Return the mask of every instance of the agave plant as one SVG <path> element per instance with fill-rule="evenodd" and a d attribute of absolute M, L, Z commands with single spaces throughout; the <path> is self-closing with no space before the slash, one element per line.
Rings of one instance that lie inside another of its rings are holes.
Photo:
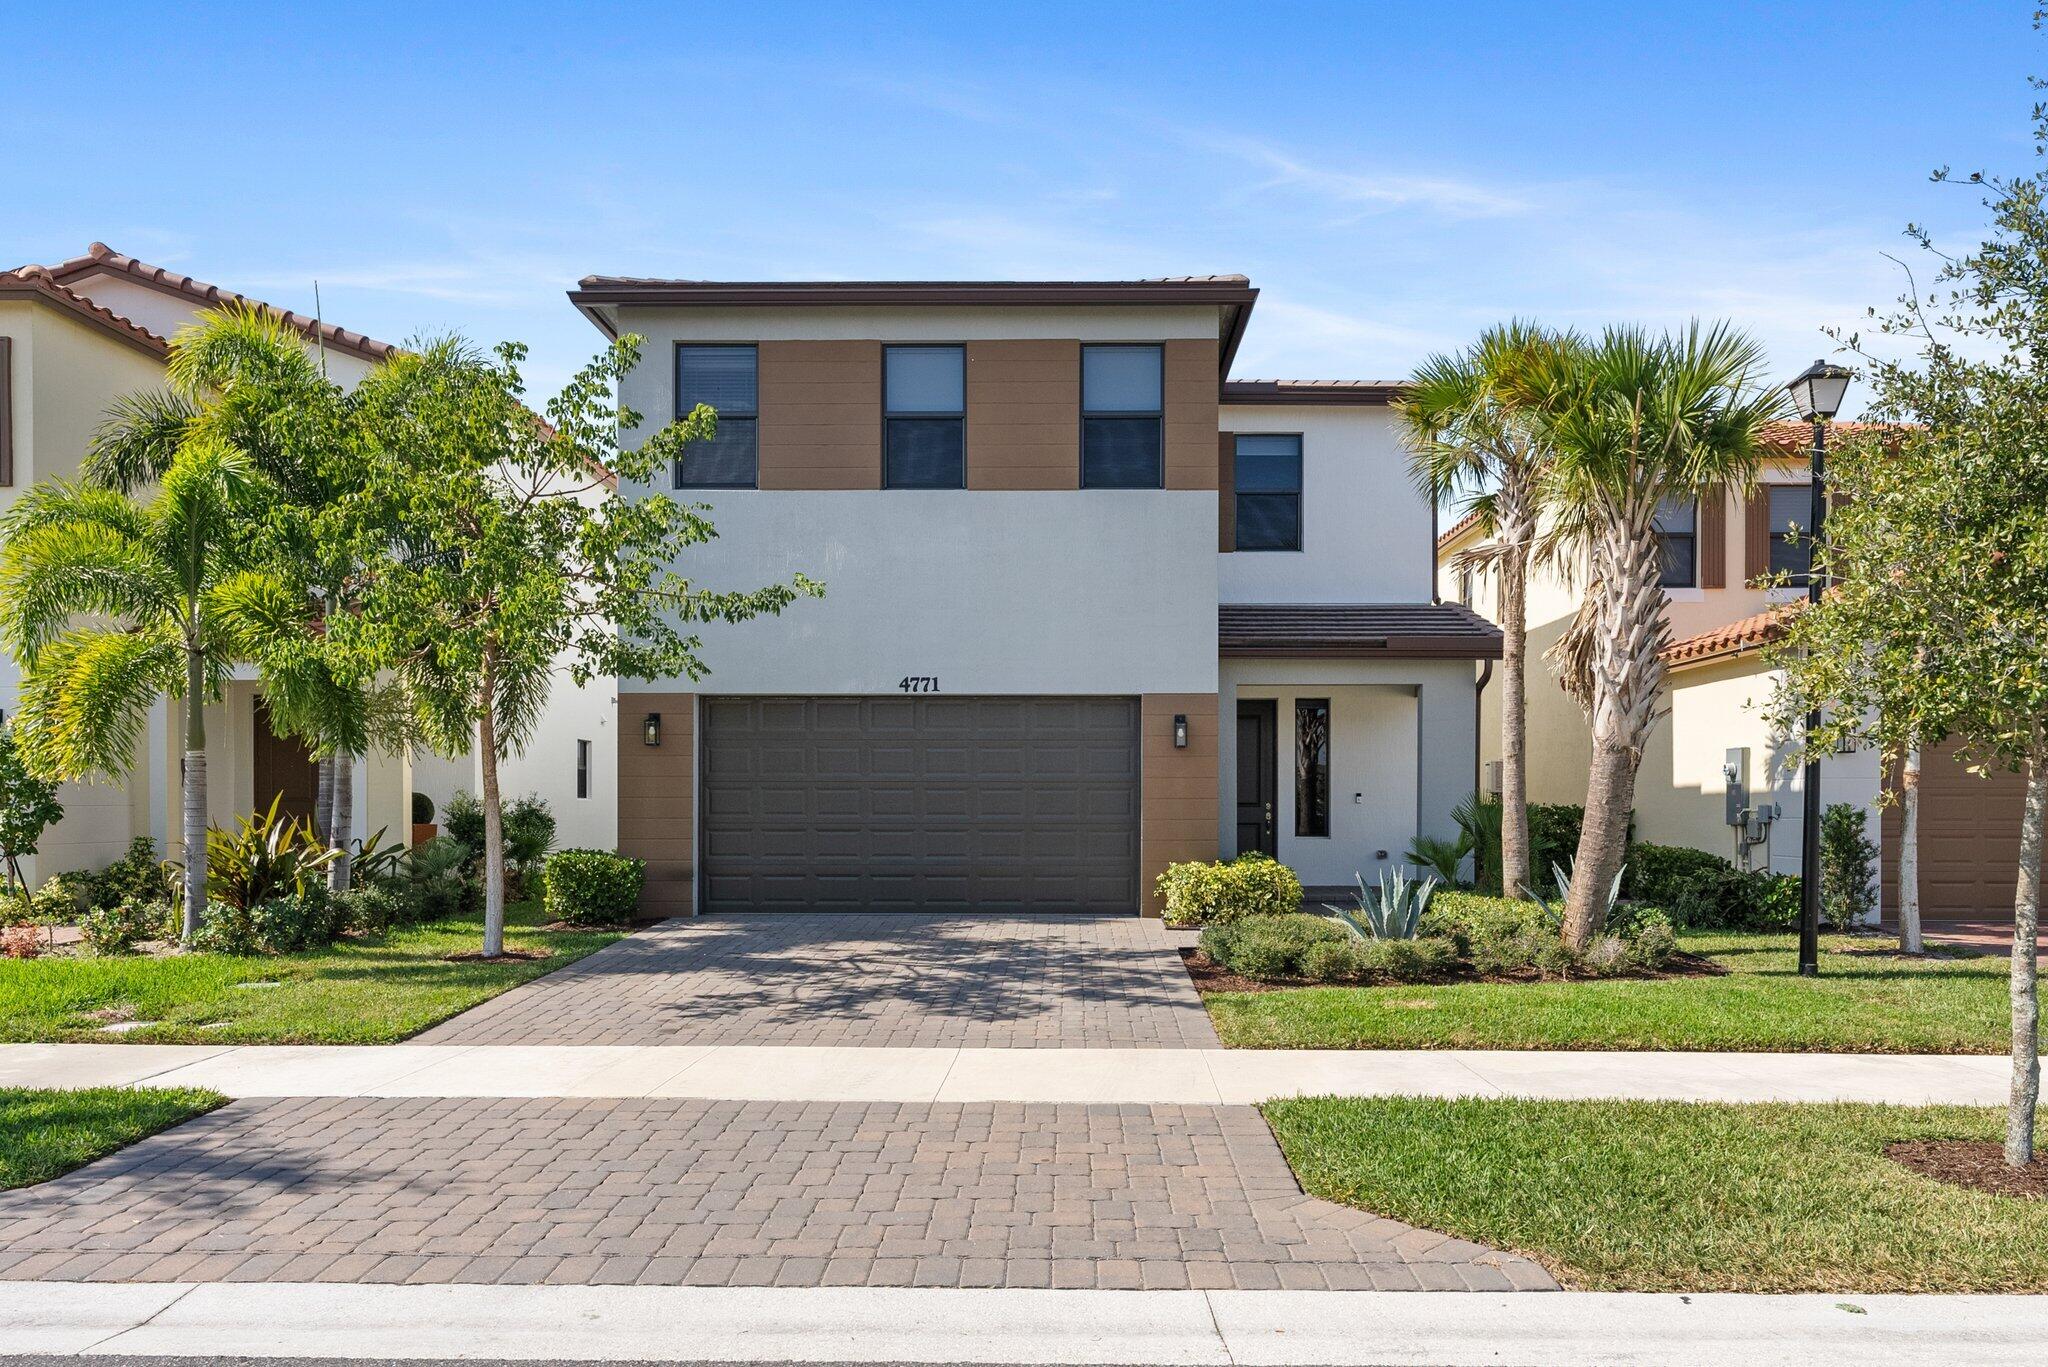
<path fill-rule="evenodd" d="M 1553 874 L 1558 886 L 1559 901 L 1555 907 L 1533 888 L 1525 886 L 1522 890 L 1543 909 L 1547 917 L 1561 927 L 1564 923 L 1565 908 L 1571 903 L 1572 873 L 1553 861 Z M 1618 899 L 1626 869 L 1625 863 L 1616 872 L 1604 899 L 1599 906 L 1603 925 Z"/>
<path fill-rule="evenodd" d="M 1379 886 L 1375 889 L 1364 882 L 1362 875 L 1355 875 L 1358 889 L 1356 905 L 1352 907 L 1328 906 L 1334 917 L 1360 939 L 1406 940 L 1415 938 L 1420 921 L 1441 881 L 1432 874 L 1415 881 L 1399 870 L 1382 870 Z"/>
<path fill-rule="evenodd" d="M 262 815 L 240 819 L 235 832 L 209 826 L 206 844 L 209 897 L 240 909 L 248 909 L 279 895 L 305 892 L 325 882 L 325 870 L 340 855 L 317 837 L 310 823 L 280 814 L 281 794 Z"/>

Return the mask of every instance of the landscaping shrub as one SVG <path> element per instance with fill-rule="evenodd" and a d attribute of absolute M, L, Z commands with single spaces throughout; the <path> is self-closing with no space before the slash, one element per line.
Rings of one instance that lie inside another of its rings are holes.
<path fill-rule="evenodd" d="M 1170 865 L 1155 884 L 1165 903 L 1164 917 L 1170 925 L 1204 924 L 1223 925 L 1252 917 L 1277 916 L 1300 911 L 1302 886 L 1293 871 L 1262 853 L 1244 853 L 1229 863 L 1190 862 Z"/>
<path fill-rule="evenodd" d="M 250 927 L 256 944 L 261 950 L 274 953 L 293 953 L 320 947 L 331 942 L 337 931 L 337 906 L 325 889 L 315 886 L 258 903 L 249 915 Z"/>
<path fill-rule="evenodd" d="M 79 904 L 71 889 L 71 880 L 62 876 L 48 880 L 32 896 L 23 896 L 18 890 L 0 898 L 0 926 L 28 925 L 37 926 L 68 924 L 79 914 Z"/>
<path fill-rule="evenodd" d="M 382 935 L 408 921 L 408 906 L 400 885 L 372 884 L 333 895 L 335 931 L 371 936 Z"/>
<path fill-rule="evenodd" d="M 108 956 L 131 954 L 141 942 L 164 937 L 169 918 L 169 903 L 162 901 L 146 901 L 130 898 L 112 907 L 93 907 L 80 916 L 79 925 L 84 943 L 94 954 Z"/>
<path fill-rule="evenodd" d="M 1847 930 L 1863 924 L 1877 908 L 1872 866 L 1879 850 L 1866 836 L 1863 810 L 1853 804 L 1841 803 L 1825 807 L 1821 825 L 1821 910 L 1827 921 L 1838 930 Z"/>
<path fill-rule="evenodd" d="M 1711 887 L 1727 874 L 1737 872 L 1730 861 L 1709 852 L 1687 847 L 1638 842 L 1629 847 L 1623 893 L 1625 897 L 1667 908 L 1673 907 L 1703 887 Z"/>
<path fill-rule="evenodd" d="M 1780 875 L 1757 873 L 1749 876 L 1752 881 L 1752 909 L 1744 928 L 1764 930 L 1779 930 L 1795 928 L 1799 924 L 1802 908 L 1802 880 L 1796 875 Z"/>
<path fill-rule="evenodd" d="M 551 919 L 581 925 L 617 924 L 629 920 L 637 908 L 645 879 L 645 861 L 595 849 L 567 849 L 556 852 L 546 860 L 544 876 L 544 910 Z"/>
<path fill-rule="evenodd" d="M 44 932 L 33 924 L 10 924 L 0 930 L 0 957 L 22 960 L 38 957 L 44 950 Z"/>
<path fill-rule="evenodd" d="M 174 894 L 173 881 L 150 838 L 139 837 L 131 841 L 125 854 L 97 873 L 83 876 L 85 899 L 89 906 L 110 909 L 130 900 L 141 902 L 168 901 Z"/>
<path fill-rule="evenodd" d="M 325 887 L 329 867 L 339 855 L 314 833 L 310 822 L 295 818 L 281 810 L 281 798 L 274 798 L 267 811 L 239 819 L 233 831 L 209 825 L 206 835 L 208 897 L 247 911 L 271 899 Z"/>
<path fill-rule="evenodd" d="M 1461 955 L 1471 956 L 1480 943 L 1509 939 L 1527 929 L 1556 934 L 1556 927 L 1549 924 L 1543 908 L 1535 902 L 1449 890 L 1437 892 L 1418 926 L 1418 935 L 1451 940 Z"/>
<path fill-rule="evenodd" d="M 1527 809 L 1529 831 L 1530 877 L 1533 891 L 1549 896 L 1557 891 L 1553 867 L 1571 867 L 1576 855 L 1584 814 L 1582 805 L 1531 803 Z"/>
<path fill-rule="evenodd" d="M 423 792 L 414 791 L 411 796 L 411 819 L 414 824 L 424 824 L 433 823 L 435 816 L 435 806 L 431 798 Z"/>
<path fill-rule="evenodd" d="M 1475 890 L 1485 895 L 1501 895 L 1503 805 L 1499 797 L 1485 797 L 1475 792 L 1467 795 L 1453 811 L 1453 818 L 1465 836 L 1472 842 L 1475 871 Z"/>
<path fill-rule="evenodd" d="M 1203 934 L 1199 946 L 1213 961 L 1249 978 L 1303 977 L 1303 957 L 1313 945 L 1331 942 L 1348 947 L 1355 941 L 1351 933 L 1330 919 L 1312 914 L 1295 913 L 1242 919 L 1210 926 Z"/>
<path fill-rule="evenodd" d="M 484 808 L 476 796 L 465 791 L 459 791 L 451 796 L 443 813 L 444 836 L 461 844 L 472 858 L 478 856 L 484 847 Z"/>
<path fill-rule="evenodd" d="M 480 911 L 483 899 L 481 882 L 470 873 L 471 853 L 461 842 L 447 836 L 440 836 L 414 847 L 407 863 L 407 881 L 398 889 L 405 905 L 404 919 L 411 923 L 425 923 L 456 918 Z"/>
<path fill-rule="evenodd" d="M 504 805 L 502 816 L 504 854 L 516 886 L 524 896 L 530 888 L 534 872 L 552 847 L 556 832 L 556 821 L 547 802 L 537 795 L 528 794 L 514 799 Z"/>

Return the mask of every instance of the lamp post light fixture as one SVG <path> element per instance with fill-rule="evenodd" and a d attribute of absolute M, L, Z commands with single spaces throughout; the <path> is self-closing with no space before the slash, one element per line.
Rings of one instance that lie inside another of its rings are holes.
<path fill-rule="evenodd" d="M 662 718 L 659 712 L 647 713 L 643 724 L 643 740 L 647 747 L 659 747 L 661 743 Z"/>
<path fill-rule="evenodd" d="M 1823 585 L 1816 563 L 1826 516 L 1825 454 L 1826 426 L 1840 410 L 1852 373 L 1846 368 L 1819 360 L 1785 386 L 1800 417 L 1811 424 L 1810 471 L 1810 516 L 1807 537 L 1809 567 L 1805 576 L 1808 604 L 1818 604 Z M 1803 976 L 1817 976 L 1821 891 L 1820 861 L 1821 787 L 1819 756 L 1809 748 L 1804 773 L 1801 866 L 1802 894 L 1798 971 Z M 1821 727 L 1821 714 L 1817 707 L 1809 711 L 1806 724 L 1809 737 Z"/>

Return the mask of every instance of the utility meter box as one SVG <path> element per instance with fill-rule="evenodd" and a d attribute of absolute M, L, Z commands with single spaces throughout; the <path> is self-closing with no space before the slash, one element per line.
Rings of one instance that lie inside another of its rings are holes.
<path fill-rule="evenodd" d="M 1734 747 L 1726 750 L 1723 768 L 1725 783 L 1725 824 L 1739 828 L 1744 827 L 1750 814 L 1749 785 L 1749 751 L 1747 747 Z"/>

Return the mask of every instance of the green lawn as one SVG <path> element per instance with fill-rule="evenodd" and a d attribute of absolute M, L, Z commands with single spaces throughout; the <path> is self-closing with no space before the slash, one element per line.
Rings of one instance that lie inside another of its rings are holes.
<path fill-rule="evenodd" d="M 395 1042 L 520 983 L 561 967 L 619 938 L 611 932 L 550 932 L 537 929 L 537 907 L 522 903 L 508 912 L 508 947 L 552 950 L 545 961 L 448 962 L 447 955 L 479 948 L 480 920 L 461 919 L 402 929 L 376 939 L 351 940 L 303 954 L 245 958 L 197 954 L 163 957 L 0 959 L 0 1042 L 71 1041 L 142 1043 L 362 1044 Z M 101 1031 L 90 1014 L 113 1009 L 156 1024 L 123 1033 Z"/>
<path fill-rule="evenodd" d="M 1830 1104 L 1736 1106 L 1654 1102 L 1314 1098 L 1269 1103 L 1264 1109 L 1305 1189 L 1315 1195 L 1534 1257 L 1569 1285 L 1594 1290 L 1794 1292 L 2048 1292 L 2048 1201 L 1980 1194 L 1919 1176 L 1881 1156 L 1887 1142 L 1919 1138 L 1999 1138 L 2002 1111 Z"/>
<path fill-rule="evenodd" d="M 46 1181 L 161 1130 L 213 1109 L 227 1099 L 214 1092 L 191 1089 L 139 1090 L 104 1088 L 71 1091 L 0 1088 L 0 1191 Z"/>
<path fill-rule="evenodd" d="M 2000 1053 L 2008 1047 L 2007 964 L 1998 958 L 1905 959 L 1869 953 L 1874 941 L 1825 938 L 1821 978 L 1805 981 L 1796 975 L 1796 936 L 1722 933 L 1683 935 L 1680 946 L 1729 968 L 1727 976 L 1639 980 L 1306 988 L 1279 992 L 1214 994 L 1205 998 L 1225 1044 L 1230 1047 L 1333 1048 L 1667 1049 L 1691 1050 Z"/>

